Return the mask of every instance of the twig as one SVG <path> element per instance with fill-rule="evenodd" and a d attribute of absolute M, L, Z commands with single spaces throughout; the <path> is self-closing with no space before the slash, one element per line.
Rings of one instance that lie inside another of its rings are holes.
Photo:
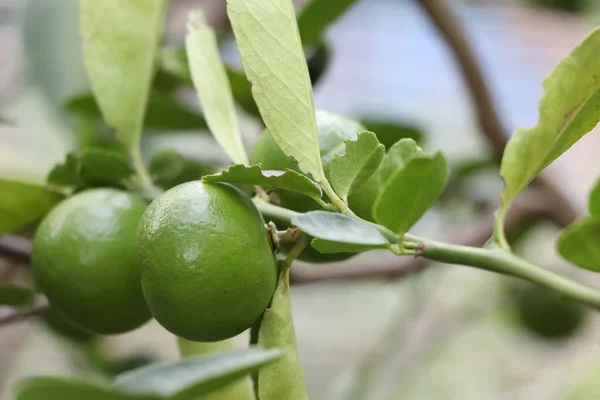
<path fill-rule="evenodd" d="M 368 278 L 396 278 L 417 272 L 430 265 L 433 261 L 423 258 L 396 257 L 384 263 L 376 259 L 374 263 L 366 263 L 357 268 L 349 268 L 344 265 L 328 267 L 324 266 L 309 272 L 296 269 L 292 269 L 290 278 L 292 284 L 296 285 L 327 281 L 339 281 L 356 280 Z M 547 192 L 543 189 L 530 189 L 516 201 L 509 211 L 506 220 L 506 230 L 510 231 L 514 229 L 521 223 L 526 220 L 553 219 L 552 213 L 556 206 L 548 198 Z M 494 210 L 490 210 L 467 229 L 456 230 L 449 236 L 448 241 L 454 244 L 477 247 L 482 246 L 489 239 L 492 234 L 494 214 Z"/>
<path fill-rule="evenodd" d="M 13 235 L 7 235 L 0 237 L 0 256 L 5 256 L 13 260 L 22 262 L 29 263 L 30 259 L 31 245 L 31 241 L 26 238 Z"/>
<path fill-rule="evenodd" d="M 43 315 L 50 310 L 50 305 L 45 302 L 26 310 L 17 310 L 7 315 L 0 318 L 0 326 L 2 326 L 22 321 L 30 317 Z"/>
<path fill-rule="evenodd" d="M 491 145 L 493 150 L 498 156 L 502 155 L 508 139 L 497 113 L 490 92 L 474 54 L 458 21 L 446 5 L 446 0 L 416 0 L 427 14 L 450 49 L 457 63 L 471 98 L 483 134 Z M 577 212 L 562 194 L 547 180 L 543 176 L 539 176 L 533 181 L 536 185 L 545 189 L 556 207 L 552 212 L 552 219 L 564 227 L 574 221 L 577 216 Z"/>

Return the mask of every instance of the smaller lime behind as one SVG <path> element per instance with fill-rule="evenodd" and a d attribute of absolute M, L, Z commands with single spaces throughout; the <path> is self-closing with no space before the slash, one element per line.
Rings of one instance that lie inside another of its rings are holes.
<path fill-rule="evenodd" d="M 150 314 L 142 294 L 139 270 L 137 266 L 135 238 L 138 224 L 147 204 L 140 198 L 133 194 L 118 190 L 101 188 L 88 190 L 78 193 L 58 204 L 41 222 L 34 237 L 32 253 L 32 266 L 36 284 L 48 299 L 53 309 L 62 317 L 85 331 L 100 334 L 119 334 L 135 329 L 149 320 Z"/>

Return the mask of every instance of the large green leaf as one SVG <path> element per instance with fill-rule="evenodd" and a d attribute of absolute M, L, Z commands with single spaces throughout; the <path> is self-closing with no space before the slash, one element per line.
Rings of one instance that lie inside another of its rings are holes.
<path fill-rule="evenodd" d="M 595 127 L 600 118 L 600 28 L 593 32 L 566 57 L 561 60 L 544 82 L 545 92 L 539 103 L 539 120 L 536 127 L 527 129 L 521 128 L 516 131 L 508 143 L 502 159 L 501 174 L 505 183 L 505 187 L 502 199 L 500 219 L 517 195 L 547 166 L 583 136 Z"/>
<path fill-rule="evenodd" d="M 279 348 L 285 351 L 284 356 L 275 362 L 259 370 L 257 384 L 258 400 L 308 400 L 303 373 L 298 354 L 291 307 L 289 280 L 289 268 L 282 268 L 278 284 L 272 299 L 271 305 L 265 312 L 258 333 L 258 344 L 265 348 Z"/>
<path fill-rule="evenodd" d="M 316 45 L 321 41 L 328 26 L 348 9 L 351 5 L 355 4 L 355 0 L 312 0 L 300 10 L 298 17 L 298 25 L 303 44 L 308 45 Z"/>
<path fill-rule="evenodd" d="M 189 109 L 168 95 L 153 91 L 149 96 L 143 126 L 148 129 L 163 130 L 204 130 L 208 128 L 203 116 Z M 101 119 L 101 112 L 95 99 L 91 93 L 81 93 L 70 98 L 64 105 L 70 112 L 96 119 Z"/>
<path fill-rule="evenodd" d="M 239 164 L 248 164 L 248 158 L 242 140 L 238 125 L 234 102 L 228 78 L 220 55 L 215 33 L 207 24 L 201 11 L 196 11 L 189 14 L 188 31 L 186 38 L 186 47 L 190 70 L 194 85 L 206 119 L 212 134 L 234 163 Z"/>
<path fill-rule="evenodd" d="M 591 215 L 600 217 L 600 179 L 599 179 L 590 194 L 589 201 L 589 211 Z"/>
<path fill-rule="evenodd" d="M 256 117 L 260 117 L 260 113 L 252 95 L 252 86 L 246 77 L 243 71 L 239 71 L 230 67 L 226 67 L 226 71 L 234 98 L 241 107 L 248 113 Z"/>
<path fill-rule="evenodd" d="M 284 153 L 295 160 L 302 171 L 309 175 L 319 183 L 323 183 L 325 178 L 320 156 L 316 128 L 311 84 L 297 25 L 293 6 L 291 0 L 227 0 L 227 8 L 245 72 L 252 85 L 253 95 L 267 129 Z"/>
<path fill-rule="evenodd" d="M 80 0 L 80 25 L 83 42 L 83 51 L 84 59 L 94 94 L 107 123 L 116 129 L 118 136 L 129 149 L 138 148 L 150 86 L 154 72 L 155 56 L 162 29 L 166 0 L 148 0 L 144 1 L 128 0 Z"/>
<path fill-rule="evenodd" d="M 228 339 L 216 342 L 194 342 L 178 337 L 178 346 L 182 357 L 198 355 L 208 354 L 220 351 L 230 350 L 234 348 L 234 339 Z M 203 396 L 193 400 L 254 400 L 252 388 L 247 378 L 227 386 L 208 395 Z"/>
<path fill-rule="evenodd" d="M 368 245 L 351 243 L 337 242 L 329 241 L 317 238 L 313 238 L 310 245 L 320 253 L 325 254 L 350 253 L 355 253 L 381 249 L 391 249 L 392 245 L 390 243 L 374 245 Z"/>
<path fill-rule="evenodd" d="M 14 400 L 116 400 L 157 400 L 156 396 L 143 396 L 121 393 L 110 388 L 93 384 L 80 380 L 70 378 L 52 377 L 36 377 L 18 381 L 14 386 L 12 391 Z"/>
<path fill-rule="evenodd" d="M 29 305 L 33 304 L 34 300 L 35 293 L 30 289 L 26 287 L 16 285 L 0 283 L 0 305 L 18 306 Z"/>
<path fill-rule="evenodd" d="M 168 398 L 174 400 L 192 399 L 198 396 L 210 393 L 234 382 L 248 374 L 267 365 L 283 356 L 282 350 L 274 349 L 247 348 L 228 351 L 214 352 L 206 355 L 185 357 L 175 362 L 151 365 L 120 375 L 114 383 L 114 387 L 124 392 L 141 395 L 151 395 Z"/>
<path fill-rule="evenodd" d="M 366 182 L 378 168 L 385 154 L 385 148 L 378 140 L 374 133 L 367 131 L 359 133 L 357 140 L 345 140 L 346 149 L 343 155 L 336 154 L 333 158 L 329 166 L 329 176 L 332 186 L 338 195 L 343 199 L 347 201 L 348 195 L 352 193 L 355 189 Z"/>
<path fill-rule="evenodd" d="M 246 166 L 238 164 L 230 167 L 229 169 L 220 173 L 203 177 L 203 180 L 207 182 L 218 182 L 243 183 L 267 187 L 287 190 L 303 194 L 317 200 L 321 198 L 322 193 L 320 187 L 306 176 L 292 170 L 280 171 L 272 171 L 270 170 L 262 171 L 258 165 Z"/>
<path fill-rule="evenodd" d="M 36 184 L 4 179 L 0 178 L 0 235 L 5 233 L 14 231 L 24 227 L 38 220 L 49 211 L 54 205 L 60 201 L 61 196 L 56 193 L 51 192 L 42 186 Z"/>
<path fill-rule="evenodd" d="M 564 230 L 559 237 L 557 243 L 560 254 L 566 259 L 577 266 L 590 270 L 600 272 L 600 217 L 589 217 L 582 220 L 575 222 Z"/>
<path fill-rule="evenodd" d="M 321 239 L 325 241 L 366 246 L 381 246 L 385 247 L 390 245 L 390 243 L 383 234 L 370 224 L 357 218 L 337 213 L 322 211 L 314 211 L 298 215 L 292 218 L 292 224 L 310 236 Z"/>
<path fill-rule="evenodd" d="M 412 159 L 401 169 L 392 174 L 385 182 L 375 202 L 373 212 L 375 220 L 400 235 L 406 233 L 436 201 L 443 191 L 448 177 L 447 163 L 443 154 L 439 152 L 431 156 L 418 156 Z"/>

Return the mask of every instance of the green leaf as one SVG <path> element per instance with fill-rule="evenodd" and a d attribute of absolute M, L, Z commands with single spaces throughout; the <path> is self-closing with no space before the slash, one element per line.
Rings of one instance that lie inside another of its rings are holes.
<path fill-rule="evenodd" d="M 592 216 L 596 216 L 600 217 L 600 179 L 599 179 L 590 194 L 589 201 L 589 211 Z"/>
<path fill-rule="evenodd" d="M 186 357 L 176 362 L 157 364 L 142 368 L 120 375 L 114 383 L 114 387 L 127 393 L 143 395 L 153 395 L 159 397 L 167 397 L 172 400 L 189 399 L 212 392 L 232 383 L 252 372 L 265 366 L 282 357 L 282 351 L 277 349 L 266 350 L 258 348 L 247 348 L 228 351 L 214 352 L 207 355 Z"/>
<path fill-rule="evenodd" d="M 158 397 L 131 395 L 117 392 L 113 389 L 93 384 L 80 380 L 70 378 L 52 377 L 36 377 L 18 381 L 14 386 L 12 390 L 13 396 L 15 400 L 88 400 L 156 400 Z"/>
<path fill-rule="evenodd" d="M 248 113 L 253 116 L 260 117 L 260 113 L 252 94 L 252 87 L 245 74 L 241 71 L 236 70 L 230 67 L 226 67 L 226 71 L 230 84 L 233 95 L 238 104 Z"/>
<path fill-rule="evenodd" d="M 578 266 L 593 271 L 600 272 L 600 217 L 589 217 L 574 223 L 562 231 L 557 243 L 559 252 L 565 259 Z"/>
<path fill-rule="evenodd" d="M 189 14 L 188 31 L 186 38 L 186 47 L 191 74 L 195 88 L 205 116 L 212 134 L 234 163 L 241 164 L 248 164 L 248 158 L 244 148 L 238 124 L 233 97 L 226 72 L 220 55 L 215 33 L 207 24 L 201 11 L 196 11 Z"/>
<path fill-rule="evenodd" d="M 411 160 L 401 169 L 392 174 L 385 182 L 375 202 L 373 212 L 375 221 L 387 227 L 400 235 L 406 233 L 436 201 L 443 191 L 448 177 L 447 163 L 443 154 L 439 152 L 431 156 L 419 156 Z"/>
<path fill-rule="evenodd" d="M 30 289 L 26 287 L 16 285 L 0 283 L 0 305 L 16 306 L 33 305 L 35 293 Z"/>
<path fill-rule="evenodd" d="M 144 1 L 128 0 L 80 0 L 80 26 L 83 43 L 83 55 L 93 92 L 108 125 L 115 128 L 120 139 L 129 149 L 136 149 L 139 145 L 141 130 L 154 71 L 155 56 L 162 29 L 166 0 L 148 0 Z"/>
<path fill-rule="evenodd" d="M 282 268 L 278 284 L 272 299 L 270 307 L 265 311 L 258 333 L 258 344 L 264 348 L 279 348 L 285 351 L 284 356 L 275 362 L 259 370 L 257 384 L 258 400 L 308 400 L 303 373 L 298 354 L 291 307 L 289 279 L 289 268 Z"/>
<path fill-rule="evenodd" d="M 539 120 L 536 127 L 527 129 L 521 128 L 516 131 L 508 143 L 502 159 L 501 174 L 505 183 L 505 188 L 502 197 L 500 219 L 514 199 L 538 174 L 584 135 L 594 128 L 600 119 L 600 46 L 600 28 L 593 32 L 566 57 L 561 60 L 544 82 L 545 92 L 539 103 Z"/>
<path fill-rule="evenodd" d="M 343 243 L 353 245 L 376 246 L 388 246 L 390 243 L 383 234 L 370 224 L 353 217 L 341 214 L 323 211 L 314 211 L 298 215 L 292 218 L 292 224 L 296 226 L 302 231 L 311 236 L 317 238 L 331 242 Z"/>
<path fill-rule="evenodd" d="M 316 45 L 321 41 L 328 26 L 346 11 L 349 7 L 355 3 L 355 0 L 313 0 L 302 8 L 298 16 L 298 25 L 301 38 L 304 45 Z"/>
<path fill-rule="evenodd" d="M 66 155 L 65 162 L 54 166 L 47 178 L 47 185 L 54 190 L 59 190 L 65 194 L 69 194 L 75 190 L 85 187 L 86 184 L 80 174 L 80 161 L 77 152 L 71 152 Z"/>
<path fill-rule="evenodd" d="M 356 188 L 366 182 L 375 172 L 379 166 L 385 154 L 385 149 L 383 145 L 379 143 L 374 133 L 367 131 L 359 133 L 357 140 L 345 140 L 346 152 L 342 155 L 335 155 L 332 160 L 329 167 L 329 178 L 334 189 L 341 198 L 347 201 L 348 195 L 352 193 Z"/>
<path fill-rule="evenodd" d="M 0 178 L 0 235 L 6 233 L 15 231 L 38 220 L 48 212 L 54 205 L 60 201 L 62 197 L 56 193 L 51 192 L 42 186 L 34 184 Z"/>
<path fill-rule="evenodd" d="M 402 124 L 394 122 L 383 121 L 377 120 L 365 119 L 360 122 L 367 128 L 365 129 L 376 133 L 378 140 L 388 149 L 392 147 L 397 142 L 402 139 L 412 139 L 416 142 L 422 144 L 425 138 L 424 132 L 419 128 L 415 126 Z"/>
<path fill-rule="evenodd" d="M 406 167 L 409 162 L 416 157 L 425 157 L 425 154 L 419 146 L 411 139 L 402 139 L 393 145 L 388 151 L 381 165 L 379 172 L 382 183 L 386 183 L 390 177 L 391 177 L 396 173 Z"/>
<path fill-rule="evenodd" d="M 82 179 L 92 186 L 104 186 L 109 185 L 119 187 L 123 185 L 123 181 L 132 175 L 134 172 L 132 165 L 124 154 L 118 151 L 102 149 L 88 149 L 80 153 L 79 158 L 79 172 Z"/>
<path fill-rule="evenodd" d="M 85 188 L 90 186 L 94 187 L 105 186 L 123 187 L 125 180 L 134 173 L 133 168 L 127 157 L 121 151 L 98 148 L 90 148 L 85 150 L 68 153 L 64 163 L 56 165 L 51 171 L 47 179 L 47 183 L 51 188 L 68 194 L 79 189 Z"/>
<path fill-rule="evenodd" d="M 303 194 L 317 200 L 320 200 L 322 194 L 320 186 L 311 180 L 306 176 L 289 169 L 285 171 L 272 171 L 270 170 L 262 171 L 258 165 L 246 166 L 238 164 L 231 167 L 227 170 L 217 174 L 202 177 L 205 182 L 216 182 L 245 183 L 265 187 L 283 189 Z"/>
<path fill-rule="evenodd" d="M 203 116 L 189 109 L 179 102 L 174 99 L 170 96 L 155 91 L 150 93 L 145 114 L 144 127 L 148 129 L 161 130 L 204 130 L 208 128 Z M 101 112 L 95 99 L 91 93 L 82 93 L 70 98 L 64 105 L 70 112 L 92 118 L 98 119 L 102 119 Z"/>
<path fill-rule="evenodd" d="M 234 339 L 228 339 L 216 342 L 194 342 L 178 337 L 178 346 L 182 357 L 188 356 L 208 354 L 220 351 L 230 350 L 234 348 Z M 255 400 L 252 388 L 247 379 L 244 379 L 214 392 L 211 394 L 201 397 L 202 400 Z"/>
<path fill-rule="evenodd" d="M 311 242 L 312 247 L 316 249 L 320 253 L 325 254 L 348 253 L 354 253 L 380 249 L 390 249 L 392 244 L 388 243 L 379 245 L 369 245 L 337 242 L 329 241 L 317 238 L 314 238 Z"/>
<path fill-rule="evenodd" d="M 154 155 L 150 163 L 149 171 L 153 181 L 158 182 L 166 181 L 174 179 L 184 171 L 185 165 L 185 161 L 182 155 L 176 151 L 171 149 L 166 149 L 158 152 Z"/>
<path fill-rule="evenodd" d="M 267 129 L 284 153 L 296 161 L 300 169 L 319 183 L 324 183 L 325 177 L 320 156 L 316 128 L 312 91 L 309 75 L 295 17 L 295 13 L 291 0 L 228 0 L 227 8 L 245 72 L 252 85 L 253 95 Z"/>

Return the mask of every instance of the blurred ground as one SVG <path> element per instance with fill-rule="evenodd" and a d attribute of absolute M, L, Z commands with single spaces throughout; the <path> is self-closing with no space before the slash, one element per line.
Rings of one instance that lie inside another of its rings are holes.
<path fill-rule="evenodd" d="M 478 399 L 567 399 L 568 393 L 591 370 L 600 368 L 600 349 L 597 338 L 600 328 L 600 317 L 592 316 L 574 339 L 552 344 L 521 333 L 511 322 L 502 296 L 507 278 L 461 267 L 441 266 L 396 282 L 375 281 L 298 286 L 293 289 L 293 306 L 301 356 L 312 400 L 359 399 Z M 449 52 L 418 8 L 410 1 L 362 0 L 327 33 L 333 50 L 333 63 L 315 92 L 316 106 L 356 117 L 375 115 L 417 124 L 426 130 L 429 149 L 443 149 L 453 160 L 485 154 L 486 145 L 479 134 L 470 104 Z M 531 8 L 486 6 L 459 3 L 455 9 L 468 32 L 488 78 L 507 130 L 535 124 L 537 114 L 536 103 L 542 92 L 541 81 L 557 61 L 585 36 L 592 26 L 579 17 Z M 41 179 L 49 166 L 62 158 L 69 141 L 62 139 L 60 122 L 29 83 L 19 27 L 20 0 L 0 0 L 0 111 L 18 122 L 20 130 L 0 133 L 0 165 L 20 156 L 34 179 Z M 0 399 L 8 399 L 7 386 L 18 377 L 34 374 L 86 374 L 86 361 L 78 352 L 63 353 L 69 347 L 34 321 L 0 329 Z M 551 178 L 580 210 L 584 210 L 587 192 L 600 171 L 600 159 L 590 149 L 600 149 L 600 135 L 596 130 L 550 168 Z M 176 346 L 170 335 L 153 323 L 139 331 L 107 340 L 104 345 L 111 354 L 148 352 L 167 359 L 176 355 Z M 528 243 L 526 255 L 549 267 L 564 268 L 552 247 L 557 231 L 549 227 L 538 228 Z M 441 238 L 447 231 L 449 222 L 433 212 L 416 229 L 422 234 Z M 500 181 L 485 190 L 490 199 L 496 199 Z M 575 270 L 585 282 L 600 284 L 598 278 Z M 351 261 L 355 265 L 380 255 L 369 253 Z M 169 29 L 175 37 L 180 31 L 177 25 Z M 56 2 L 58 19 L 62 2 Z"/>

